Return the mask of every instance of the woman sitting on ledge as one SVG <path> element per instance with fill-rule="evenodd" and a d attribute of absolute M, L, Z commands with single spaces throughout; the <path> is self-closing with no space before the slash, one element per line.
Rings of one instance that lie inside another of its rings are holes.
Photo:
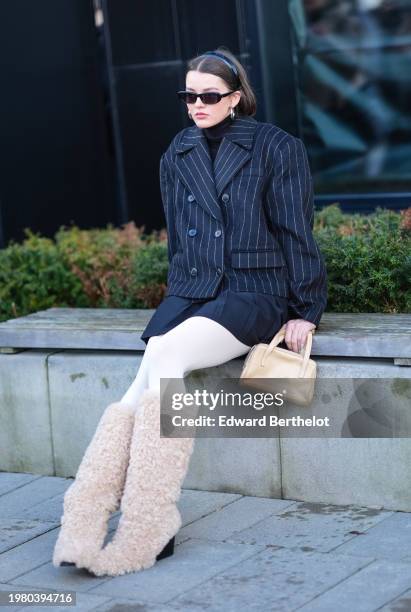
<path fill-rule="evenodd" d="M 286 322 L 285 344 L 298 353 L 306 343 L 307 334 L 319 324 L 327 299 L 325 262 L 313 237 L 313 188 L 304 142 L 275 125 L 254 120 L 256 101 L 243 65 L 226 49 L 202 54 L 189 62 L 184 91 L 177 92 L 195 125 L 179 131 L 160 159 L 160 186 L 167 224 L 169 265 L 167 293 L 141 336 L 147 345 L 137 376 L 120 401 L 109 405 L 101 418 L 73 482 L 65 494 L 62 524 L 53 557 L 53 565 L 71 564 L 87 568 L 92 575 L 118 575 L 151 567 L 157 560 L 173 552 L 174 537 L 182 524 L 177 505 L 195 439 L 160 437 L 160 378 L 183 378 L 192 370 L 216 366 L 247 353 L 254 344 L 269 341 Z M 121 499 L 122 514 L 113 540 L 103 547 L 111 512 L 117 510 Z"/>

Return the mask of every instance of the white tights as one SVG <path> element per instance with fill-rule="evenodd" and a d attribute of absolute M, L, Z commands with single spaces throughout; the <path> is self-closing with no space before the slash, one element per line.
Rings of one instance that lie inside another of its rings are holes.
<path fill-rule="evenodd" d="M 192 316 L 187 319 L 164 334 L 150 337 L 140 366 L 134 381 L 123 396 L 120 401 L 135 404 L 146 387 L 160 391 L 160 378 L 184 378 L 185 375 L 193 370 L 219 365 L 248 352 L 251 347 L 241 342 L 228 330 L 224 326 L 210 318 L 202 316 Z"/>

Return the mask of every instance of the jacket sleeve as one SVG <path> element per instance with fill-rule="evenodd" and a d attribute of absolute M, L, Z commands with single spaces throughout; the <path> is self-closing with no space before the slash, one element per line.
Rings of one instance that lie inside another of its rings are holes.
<path fill-rule="evenodd" d="M 160 163 L 160 186 L 162 202 L 167 226 L 167 239 L 168 257 L 169 263 L 176 252 L 179 244 L 176 229 L 173 198 L 174 190 L 174 180 L 169 158 L 168 159 L 167 151 L 161 156 Z"/>
<path fill-rule="evenodd" d="M 287 264 L 290 283 L 289 307 L 295 318 L 302 318 L 318 325 L 327 303 L 327 277 L 325 261 L 313 236 L 314 204 L 313 183 L 305 146 L 301 139 L 289 135 L 277 147 L 267 192 L 268 214 L 276 237 L 282 247 Z"/>

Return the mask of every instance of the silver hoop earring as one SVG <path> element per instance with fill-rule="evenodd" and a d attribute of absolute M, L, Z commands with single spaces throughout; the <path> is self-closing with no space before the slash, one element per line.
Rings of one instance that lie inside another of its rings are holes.
<path fill-rule="evenodd" d="M 231 107 L 230 115 L 231 119 L 234 119 L 235 117 L 235 112 L 233 108 Z"/>

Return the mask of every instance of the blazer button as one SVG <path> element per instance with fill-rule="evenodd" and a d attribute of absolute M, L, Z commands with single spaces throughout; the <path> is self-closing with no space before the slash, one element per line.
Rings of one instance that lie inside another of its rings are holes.
<path fill-rule="evenodd" d="M 191 275 L 194 276 L 197 274 L 197 268 L 193 267 L 190 272 Z"/>
<path fill-rule="evenodd" d="M 217 229 L 214 233 L 215 237 L 217 237 L 221 236 L 222 232 L 220 229 Z"/>
<path fill-rule="evenodd" d="M 191 193 L 187 198 L 189 202 L 191 202 L 195 200 L 195 198 Z"/>
<path fill-rule="evenodd" d="M 219 266 L 216 271 L 217 275 L 221 275 L 222 274 L 222 270 Z"/>
<path fill-rule="evenodd" d="M 194 228 L 190 228 L 188 232 L 189 236 L 195 236 L 197 234 L 197 230 Z"/>
<path fill-rule="evenodd" d="M 222 196 L 223 203 L 224 201 L 225 203 L 229 201 L 230 197 L 228 193 L 224 193 Z"/>

